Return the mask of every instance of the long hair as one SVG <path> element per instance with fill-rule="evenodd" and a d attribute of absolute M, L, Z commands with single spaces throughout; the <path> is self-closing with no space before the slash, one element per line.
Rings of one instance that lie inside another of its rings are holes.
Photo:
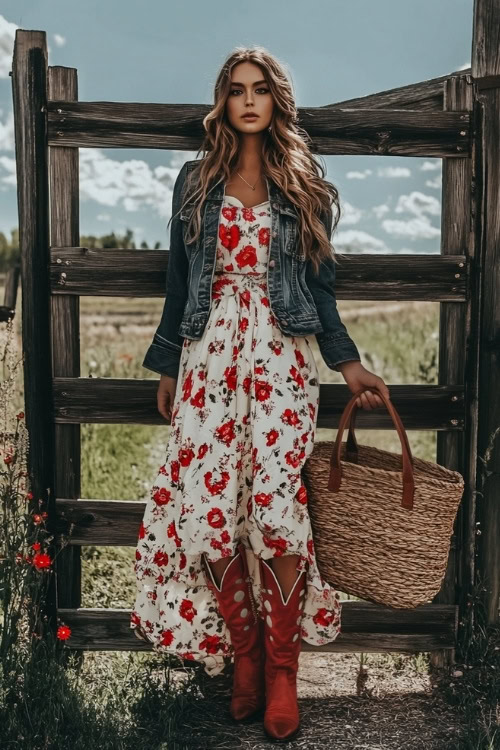
<path fill-rule="evenodd" d="M 238 164 L 240 143 L 239 134 L 229 123 L 225 110 L 226 102 L 231 90 L 231 75 L 233 66 L 248 60 L 260 67 L 272 95 L 274 103 L 271 125 L 265 131 L 262 149 L 262 170 L 281 190 L 297 210 L 299 225 L 299 241 L 317 274 L 321 257 L 334 257 L 331 243 L 320 216 L 324 211 L 332 215 L 332 233 L 338 224 L 341 212 L 337 188 L 324 179 L 326 170 L 314 157 L 307 142 L 311 141 L 306 131 L 297 125 L 298 117 L 291 83 L 281 62 L 262 46 L 246 47 L 238 46 L 228 57 L 220 69 L 214 86 L 214 106 L 202 121 L 206 133 L 198 153 L 203 156 L 189 175 L 190 179 L 186 186 L 186 203 L 196 203 L 186 229 L 186 241 L 189 245 L 198 238 L 201 227 L 201 209 L 209 188 L 213 181 L 222 177 L 227 181 Z M 331 206 L 335 204 L 335 215 Z"/>

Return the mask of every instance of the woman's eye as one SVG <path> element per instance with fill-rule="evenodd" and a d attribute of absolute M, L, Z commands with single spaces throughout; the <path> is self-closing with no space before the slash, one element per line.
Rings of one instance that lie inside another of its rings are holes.
<path fill-rule="evenodd" d="M 261 87 L 257 89 L 256 88 L 256 92 L 261 92 L 266 93 L 270 92 L 268 88 Z M 231 95 L 242 91 L 242 89 L 231 89 L 230 92 Z"/>

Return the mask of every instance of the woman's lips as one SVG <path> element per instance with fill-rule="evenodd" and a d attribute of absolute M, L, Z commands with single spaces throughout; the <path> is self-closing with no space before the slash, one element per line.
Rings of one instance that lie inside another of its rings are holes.
<path fill-rule="evenodd" d="M 257 119 L 259 117 L 256 115 L 247 115 L 243 116 L 243 119 L 249 120 L 253 119 Z"/>

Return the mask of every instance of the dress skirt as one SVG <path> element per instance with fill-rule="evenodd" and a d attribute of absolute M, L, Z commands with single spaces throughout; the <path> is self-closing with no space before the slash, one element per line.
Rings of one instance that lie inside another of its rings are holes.
<path fill-rule="evenodd" d="M 245 547 L 251 584 L 258 612 L 264 616 L 257 556 L 266 559 L 291 554 L 298 555 L 297 572 L 306 569 L 307 586 L 301 625 L 303 640 L 317 646 L 334 640 L 340 634 L 340 594 L 321 578 L 316 561 L 305 487 L 301 480 L 301 468 L 313 448 L 319 397 L 318 371 L 308 336 L 284 336 L 270 309 L 266 280 L 270 217 L 269 201 L 247 209 L 233 196 L 225 196 L 222 208 L 210 315 L 200 340 L 184 339 L 165 459 L 153 484 L 139 531 L 135 557 L 136 597 L 129 624 L 138 637 L 152 644 L 153 650 L 203 662 L 207 675 L 217 675 L 233 653 L 230 634 L 218 609 L 217 600 L 208 587 L 201 556 L 212 562 L 236 554 L 239 542 Z"/>

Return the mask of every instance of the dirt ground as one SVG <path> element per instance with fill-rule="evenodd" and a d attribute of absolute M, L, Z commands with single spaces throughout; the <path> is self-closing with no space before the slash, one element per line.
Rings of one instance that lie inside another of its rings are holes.
<path fill-rule="evenodd" d="M 285 745 L 291 750 L 391 750 L 455 750 L 466 729 L 456 709 L 443 701 L 427 670 L 424 658 L 400 654 L 365 654 L 361 678 L 359 656 L 355 654 L 301 652 L 298 676 L 298 690 L 301 726 L 295 738 Z M 196 748 L 205 750 L 256 750 L 276 746 L 264 733 L 261 716 L 244 723 L 235 724 L 228 711 L 231 683 L 229 670 L 227 676 L 220 675 L 202 682 L 203 699 L 196 702 L 195 714 L 187 716 L 175 749 Z"/>

